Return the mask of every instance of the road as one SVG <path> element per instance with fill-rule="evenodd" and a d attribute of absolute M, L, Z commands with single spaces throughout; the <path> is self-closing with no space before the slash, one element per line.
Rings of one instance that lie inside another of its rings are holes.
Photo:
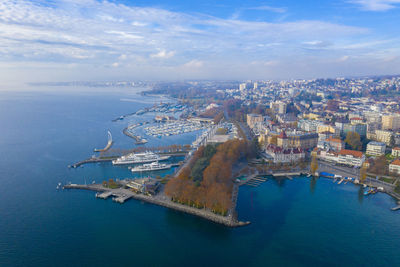
<path fill-rule="evenodd" d="M 318 161 L 318 172 L 327 172 L 344 176 L 348 177 L 359 178 L 359 169 L 351 168 L 352 167 L 337 166 L 332 163 L 324 162 L 322 161 Z"/>

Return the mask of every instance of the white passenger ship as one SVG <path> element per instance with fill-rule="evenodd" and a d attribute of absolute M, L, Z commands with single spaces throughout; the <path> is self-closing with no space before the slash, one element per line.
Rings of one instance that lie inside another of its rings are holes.
<path fill-rule="evenodd" d="M 171 164 L 167 164 L 156 162 L 152 162 L 154 163 L 146 164 L 132 168 L 131 170 L 133 173 L 138 172 L 153 171 L 169 169 L 173 166 Z"/>
<path fill-rule="evenodd" d="M 171 157 L 169 156 L 161 156 L 152 152 L 145 152 L 143 153 L 131 153 L 120 157 L 115 160 L 113 160 L 111 164 L 116 165 L 132 164 L 147 163 L 156 162 L 169 159 Z"/>

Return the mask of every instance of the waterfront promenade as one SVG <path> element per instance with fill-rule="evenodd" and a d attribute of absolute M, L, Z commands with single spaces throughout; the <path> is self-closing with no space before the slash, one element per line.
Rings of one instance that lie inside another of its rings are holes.
<path fill-rule="evenodd" d="M 102 184 L 80 185 L 74 184 L 70 184 L 63 187 L 65 189 L 80 189 L 93 191 L 102 193 L 107 192 L 111 193 L 110 195 L 115 196 L 114 201 L 122 203 L 126 200 L 130 198 L 136 199 L 145 202 L 161 206 L 178 211 L 200 217 L 207 220 L 230 227 L 235 227 L 244 226 L 250 224 L 250 222 L 244 222 L 238 221 L 232 213 L 227 216 L 219 215 L 205 209 L 200 209 L 177 203 L 172 201 L 162 192 L 161 192 L 154 196 L 146 195 L 138 193 L 135 193 L 128 189 L 122 188 L 112 189 L 104 187 Z"/>

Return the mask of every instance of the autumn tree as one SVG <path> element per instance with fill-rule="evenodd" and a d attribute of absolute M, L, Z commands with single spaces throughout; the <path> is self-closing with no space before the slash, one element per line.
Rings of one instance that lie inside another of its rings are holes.
<path fill-rule="evenodd" d="M 360 170 L 360 181 L 363 182 L 365 181 L 367 174 L 367 168 L 365 164 L 363 164 Z"/>
<path fill-rule="evenodd" d="M 370 167 L 369 171 L 376 174 L 384 174 L 382 175 L 388 174 L 388 164 L 385 155 L 383 155 L 376 158 L 373 163 Z"/>
<path fill-rule="evenodd" d="M 345 142 L 351 149 L 360 151 L 362 148 L 362 144 L 361 139 L 359 134 L 355 132 L 348 132 L 346 136 Z"/>
<path fill-rule="evenodd" d="M 310 169 L 311 173 L 315 176 L 316 172 L 318 169 L 317 154 L 316 152 L 312 152 L 312 158 L 310 166 Z"/>

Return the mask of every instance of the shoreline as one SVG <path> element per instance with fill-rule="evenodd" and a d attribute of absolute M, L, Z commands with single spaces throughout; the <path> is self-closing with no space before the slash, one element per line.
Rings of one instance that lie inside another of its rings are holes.
<path fill-rule="evenodd" d="M 104 193 L 105 192 L 110 192 L 109 196 L 121 197 L 125 199 L 121 203 L 130 198 L 146 202 L 152 204 L 164 207 L 184 213 L 193 215 L 207 220 L 216 223 L 229 227 L 239 227 L 248 225 L 252 222 L 247 221 L 245 222 L 239 221 L 230 216 L 224 216 L 216 214 L 210 211 L 204 209 L 200 209 L 177 203 L 170 200 L 170 199 L 159 194 L 155 196 L 151 196 L 140 194 L 135 193 L 127 189 L 117 188 L 119 189 L 112 189 L 103 187 L 101 184 L 84 185 L 72 184 L 67 185 L 63 185 L 63 189 L 77 189 L 86 190 Z M 113 200 L 119 202 L 115 197 Z"/>

